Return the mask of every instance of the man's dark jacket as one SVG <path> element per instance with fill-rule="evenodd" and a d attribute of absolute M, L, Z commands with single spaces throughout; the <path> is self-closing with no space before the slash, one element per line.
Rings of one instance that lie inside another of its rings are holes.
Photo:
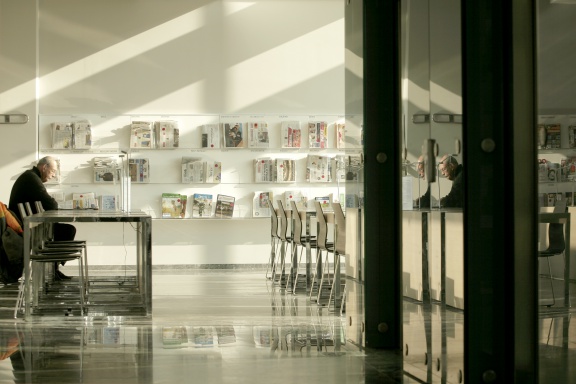
<path fill-rule="evenodd" d="M 41 179 L 41 175 L 39 170 L 35 165 L 31 170 L 27 170 L 18 177 L 12 188 L 9 203 L 9 209 L 16 214 L 21 221 L 22 221 L 18 207 L 18 203 L 24 203 L 29 202 L 34 212 L 35 212 L 35 201 L 41 201 L 42 205 L 45 210 L 54 210 L 58 209 L 58 204 L 56 200 L 49 195 Z"/>

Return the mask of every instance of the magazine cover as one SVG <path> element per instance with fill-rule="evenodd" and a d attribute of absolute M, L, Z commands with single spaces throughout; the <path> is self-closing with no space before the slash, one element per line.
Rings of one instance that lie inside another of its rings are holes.
<path fill-rule="evenodd" d="M 201 326 L 192 327 L 192 335 L 191 339 L 194 346 L 197 347 L 213 347 L 215 344 L 216 334 L 214 328 L 210 326 L 205 327 Z"/>
<path fill-rule="evenodd" d="M 261 192 L 256 192 L 253 201 L 253 217 L 270 217 L 271 213 L 270 209 L 272 206 L 273 197 L 273 193 L 269 191 L 259 191 Z"/>
<path fill-rule="evenodd" d="M 327 148 L 327 122 L 309 122 L 308 124 L 309 144 L 309 148 L 316 148 L 320 149 Z"/>
<path fill-rule="evenodd" d="M 184 218 L 186 209 L 186 204 L 187 196 L 175 193 L 162 193 L 162 218 Z"/>
<path fill-rule="evenodd" d="M 260 158 L 254 160 L 254 167 L 255 183 L 261 183 L 274 182 L 276 179 L 275 173 L 276 171 L 276 160 L 268 158 Z"/>
<path fill-rule="evenodd" d="M 234 209 L 235 197 L 231 196 L 218 194 L 217 196 L 215 212 L 215 217 L 220 218 L 232 218 Z"/>
<path fill-rule="evenodd" d="M 287 207 L 291 207 L 291 201 L 296 201 L 294 202 L 298 205 L 305 204 L 306 202 L 306 198 L 302 195 L 301 191 L 294 190 L 284 191 L 284 206 Z"/>
<path fill-rule="evenodd" d="M 175 148 L 179 147 L 179 130 L 177 121 L 168 120 L 166 121 L 157 121 L 154 123 L 156 136 L 156 148 Z"/>
<path fill-rule="evenodd" d="M 108 157 L 93 157 L 93 161 L 94 183 L 112 183 L 119 180 L 119 176 L 120 168 L 115 159 Z"/>
<path fill-rule="evenodd" d="M 99 206 L 101 211 L 114 211 L 118 210 L 118 206 L 117 203 L 118 199 L 116 195 L 101 195 L 99 199 Z"/>
<path fill-rule="evenodd" d="M 248 138 L 248 144 L 249 148 L 269 148 L 269 143 L 268 126 L 266 122 L 247 122 Z"/>
<path fill-rule="evenodd" d="M 311 182 L 331 182 L 331 158 L 326 156 L 314 155 L 307 155 L 307 166 L 306 181 Z"/>
<path fill-rule="evenodd" d="M 344 123 L 337 123 L 335 124 L 336 138 L 336 147 L 339 149 L 345 149 L 345 134 L 346 132 Z"/>
<path fill-rule="evenodd" d="M 276 159 L 276 181 L 285 183 L 294 182 L 296 181 L 296 167 L 295 160 L 289 159 Z"/>
<path fill-rule="evenodd" d="M 182 157 L 182 163 L 181 161 L 182 169 L 182 183 L 205 183 L 205 170 L 206 164 L 201 158 L 193 157 Z"/>
<path fill-rule="evenodd" d="M 224 140 L 226 148 L 244 148 L 246 147 L 245 143 L 243 139 L 243 128 L 242 123 L 224 123 Z"/>
<path fill-rule="evenodd" d="M 131 131 L 130 148 L 136 148 L 147 149 L 154 148 L 154 139 L 153 134 L 152 123 L 147 121 L 135 121 L 131 123 Z"/>
<path fill-rule="evenodd" d="M 221 179 L 222 167 L 221 162 L 216 161 L 212 162 L 213 161 L 208 161 L 207 163 L 206 161 L 205 172 L 205 182 L 208 183 L 221 183 Z"/>
<path fill-rule="evenodd" d="M 197 194 L 199 193 L 193 195 L 192 217 L 197 218 L 208 218 L 212 216 L 212 204 L 213 196 L 210 194 Z"/>
<path fill-rule="evenodd" d="M 73 132 L 72 123 L 64 122 L 56 122 L 52 124 L 52 149 L 70 149 L 72 146 L 72 142 Z"/>
<path fill-rule="evenodd" d="M 91 123 L 87 120 L 78 121 L 73 124 L 74 149 L 90 149 L 92 146 L 92 140 Z"/>
<path fill-rule="evenodd" d="M 136 183 L 149 183 L 149 160 L 145 158 L 141 159 L 135 159 L 131 158 L 128 163 L 129 169 L 129 173 L 131 180 L 131 182 Z"/>
<path fill-rule="evenodd" d="M 282 148 L 301 148 L 301 139 L 302 135 L 300 123 L 299 121 L 285 121 L 281 123 L 282 139 Z"/>
<path fill-rule="evenodd" d="M 220 132 L 218 124 L 207 124 L 202 126 L 201 127 L 202 136 L 201 138 L 202 148 L 206 148 L 213 149 L 221 147 L 220 140 Z"/>

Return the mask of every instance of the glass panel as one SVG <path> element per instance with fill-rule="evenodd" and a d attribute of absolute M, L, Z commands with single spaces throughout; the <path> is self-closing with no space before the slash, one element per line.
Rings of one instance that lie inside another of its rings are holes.
<path fill-rule="evenodd" d="M 402 4 L 401 23 L 403 120 L 402 133 L 404 149 L 403 220 L 404 360 L 405 375 L 427 382 L 458 382 L 463 372 L 463 324 L 464 320 L 463 265 L 463 221 L 461 141 L 462 129 L 460 22 L 460 0 L 439 1 L 435 0 L 420 1 L 403 0 Z"/>
<path fill-rule="evenodd" d="M 540 220 L 539 231 L 538 285 L 539 291 L 539 382 L 574 382 L 573 361 L 573 343 L 569 343 L 569 336 L 574 334 L 574 325 L 570 322 L 572 311 L 570 298 L 576 276 L 576 264 L 564 250 L 571 248 L 570 239 L 574 239 L 572 215 L 576 212 L 574 206 L 576 171 L 576 107 L 575 69 L 571 58 L 576 40 L 575 28 L 573 21 L 576 16 L 576 6 L 573 1 L 537 1 L 537 89 L 538 124 L 535 128 L 537 133 Z M 548 223 L 560 219 L 561 223 Z"/>

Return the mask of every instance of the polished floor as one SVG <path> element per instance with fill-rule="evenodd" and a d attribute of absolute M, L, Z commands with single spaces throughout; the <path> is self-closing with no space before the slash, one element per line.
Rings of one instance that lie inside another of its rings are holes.
<path fill-rule="evenodd" d="M 104 321 L 93 322 L 63 316 L 61 320 L 46 320 L 31 322 L 13 319 L 13 305 L 16 291 L 14 286 L 3 286 L 0 290 L 4 310 L 0 312 L 0 383 L 228 383 L 461 383 L 463 360 L 463 313 L 435 304 L 427 307 L 419 303 L 406 300 L 404 307 L 404 351 L 373 351 L 360 347 L 355 329 L 350 323 L 361 321 L 361 316 L 350 310 L 344 315 L 319 307 L 303 294 L 288 295 L 266 279 L 264 271 L 228 270 L 158 270 L 153 273 L 153 316 L 151 320 L 127 320 L 121 317 L 111 317 Z M 565 311 L 551 309 L 541 315 L 540 383 L 576 383 L 576 329 Z M 361 293 L 356 293 L 355 299 L 361 301 Z"/>

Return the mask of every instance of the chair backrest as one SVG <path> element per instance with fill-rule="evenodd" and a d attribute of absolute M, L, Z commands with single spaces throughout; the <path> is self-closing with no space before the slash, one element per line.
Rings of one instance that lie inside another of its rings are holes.
<path fill-rule="evenodd" d="M 28 216 L 23 203 L 19 203 L 17 204 L 20 215 L 21 216 L 22 220 L 26 217 Z"/>
<path fill-rule="evenodd" d="M 278 238 L 279 238 L 278 231 L 278 217 L 276 209 L 271 205 L 270 209 L 271 215 L 270 214 L 271 220 L 271 237 Z"/>
<path fill-rule="evenodd" d="M 553 212 L 556 213 L 563 213 L 567 212 L 567 203 L 565 199 L 561 199 L 563 200 L 556 201 Z"/>
<path fill-rule="evenodd" d="M 282 200 L 278 200 L 277 202 L 278 206 L 278 215 L 279 229 L 280 227 L 279 234 L 280 238 L 284 241 L 287 241 L 287 237 L 288 223 L 286 213 L 283 206 Z"/>
<path fill-rule="evenodd" d="M 28 216 L 31 216 L 33 213 L 31 206 L 29 202 L 26 202 L 24 203 L 26 211 Z"/>
<path fill-rule="evenodd" d="M 41 201 L 36 201 L 35 204 L 36 210 L 38 213 L 43 212 L 44 212 L 43 206 Z"/>
<path fill-rule="evenodd" d="M 295 201 L 290 202 L 291 206 L 293 223 L 293 241 L 299 245 L 303 245 L 302 242 L 302 220 Z"/>
<path fill-rule="evenodd" d="M 564 227 L 564 224 L 560 223 L 550 223 L 548 229 L 548 248 L 546 251 L 547 254 L 562 254 L 565 250 Z"/>
<path fill-rule="evenodd" d="M 346 250 L 346 223 L 344 214 L 340 203 L 332 203 L 332 205 L 335 217 L 335 220 L 337 228 L 335 246 L 335 251 L 340 254 L 345 254 Z"/>
<path fill-rule="evenodd" d="M 316 218 L 318 226 L 317 239 L 317 247 L 326 250 L 327 248 L 327 240 L 328 228 L 326 219 L 325 219 L 321 204 L 319 201 L 314 201 L 314 204 L 316 212 Z"/>

